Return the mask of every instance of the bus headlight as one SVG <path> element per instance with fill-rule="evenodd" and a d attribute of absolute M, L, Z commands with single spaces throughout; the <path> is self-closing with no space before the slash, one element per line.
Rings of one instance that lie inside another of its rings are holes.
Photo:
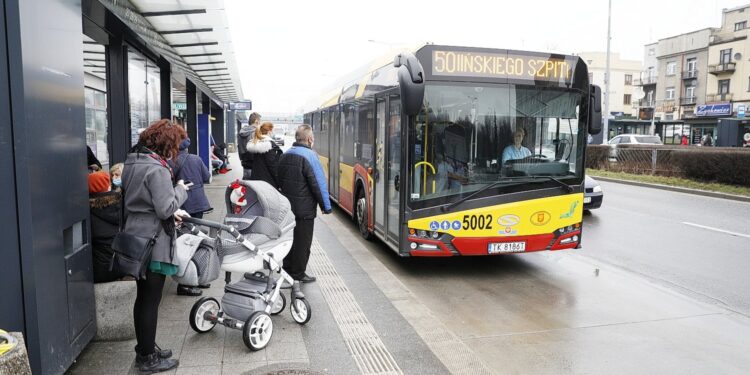
<path fill-rule="evenodd" d="M 427 237 L 427 232 L 424 230 L 419 230 L 418 232 L 418 236 L 420 237 L 427 238 L 428 236 Z"/>
<path fill-rule="evenodd" d="M 410 248 L 413 250 L 416 250 L 418 246 L 419 245 L 415 242 L 411 242 L 410 244 Z"/>
<path fill-rule="evenodd" d="M 433 239 L 437 239 L 440 235 L 440 233 L 438 232 L 432 232 L 432 237 Z"/>

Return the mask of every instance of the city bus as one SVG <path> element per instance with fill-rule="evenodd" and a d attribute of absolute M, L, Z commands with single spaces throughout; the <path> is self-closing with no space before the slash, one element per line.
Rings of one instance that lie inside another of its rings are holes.
<path fill-rule="evenodd" d="M 347 76 L 304 115 L 304 121 L 312 126 L 315 138 L 314 145 L 326 173 L 331 199 L 353 218 L 362 236 L 367 239 L 377 237 L 402 256 L 448 256 L 485 255 L 579 248 L 581 244 L 585 147 L 589 133 L 597 134 L 601 127 L 601 90 L 590 83 L 586 64 L 577 56 L 495 49 L 443 46 L 429 44 L 373 63 Z"/>

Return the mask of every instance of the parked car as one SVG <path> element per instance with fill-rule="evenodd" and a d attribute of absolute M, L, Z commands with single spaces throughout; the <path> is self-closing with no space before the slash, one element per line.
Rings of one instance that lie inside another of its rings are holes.
<path fill-rule="evenodd" d="M 638 134 L 621 134 L 614 137 L 608 142 L 610 149 L 609 156 L 613 158 L 617 157 L 617 144 L 624 144 L 661 145 L 663 144 L 659 136 L 654 135 Z"/>
<path fill-rule="evenodd" d="M 282 132 L 278 133 L 274 133 L 272 136 L 272 140 L 280 147 L 285 145 L 285 140 L 284 133 Z"/>
<path fill-rule="evenodd" d="M 584 210 L 590 210 L 595 209 L 600 207 L 603 201 L 603 191 L 601 187 L 597 181 L 590 176 L 586 175 L 584 185 L 585 189 L 584 196 L 584 204 L 583 206 Z"/>

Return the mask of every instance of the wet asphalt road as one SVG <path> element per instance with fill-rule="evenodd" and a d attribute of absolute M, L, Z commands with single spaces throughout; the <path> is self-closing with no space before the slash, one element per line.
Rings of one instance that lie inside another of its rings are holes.
<path fill-rule="evenodd" d="M 750 204 L 610 183 L 602 183 L 605 192 L 604 205 L 584 218 L 583 248 L 579 250 L 495 256 L 440 259 L 400 258 L 380 242 L 358 241 L 374 256 L 487 365 L 497 373 L 649 373 L 747 373 L 750 368 L 750 271 L 750 238 L 694 226 L 699 225 L 750 236 L 750 219 L 741 213 L 750 212 Z M 355 226 L 339 211 L 334 216 L 343 235 L 357 235 Z"/>
<path fill-rule="evenodd" d="M 750 203 L 713 198 L 613 183 L 601 182 L 605 196 L 604 205 L 584 217 L 585 229 L 583 247 L 581 254 L 616 265 L 649 278 L 654 281 L 710 303 L 714 303 L 750 316 Z"/>

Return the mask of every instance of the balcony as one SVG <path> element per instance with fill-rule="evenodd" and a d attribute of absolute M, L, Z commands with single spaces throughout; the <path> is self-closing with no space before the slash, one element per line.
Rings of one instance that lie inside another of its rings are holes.
<path fill-rule="evenodd" d="M 736 67 L 736 63 L 732 62 L 726 62 L 728 63 L 723 63 L 711 65 L 708 66 L 708 70 L 710 74 L 718 75 L 719 74 L 728 73 L 732 73 L 734 72 Z"/>
<path fill-rule="evenodd" d="M 647 77 L 643 77 L 634 79 L 634 85 L 638 86 L 642 86 L 656 84 L 657 80 L 657 76 L 645 76 Z"/>
<path fill-rule="evenodd" d="M 706 97 L 706 102 L 708 103 L 727 102 L 732 100 L 733 96 L 734 95 L 730 93 L 727 93 L 723 94 L 707 94 Z"/>
<path fill-rule="evenodd" d="M 652 101 L 647 101 L 646 99 L 642 99 L 640 100 L 634 100 L 632 103 L 633 108 L 647 108 L 651 107 L 652 109 L 655 105 L 655 103 L 652 99 Z"/>
<path fill-rule="evenodd" d="M 692 105 L 696 104 L 697 100 L 697 98 L 695 97 L 684 97 L 680 99 L 680 105 L 683 106 Z"/>
<path fill-rule="evenodd" d="M 694 79 L 698 77 L 698 70 L 688 70 L 682 72 L 682 79 Z"/>

